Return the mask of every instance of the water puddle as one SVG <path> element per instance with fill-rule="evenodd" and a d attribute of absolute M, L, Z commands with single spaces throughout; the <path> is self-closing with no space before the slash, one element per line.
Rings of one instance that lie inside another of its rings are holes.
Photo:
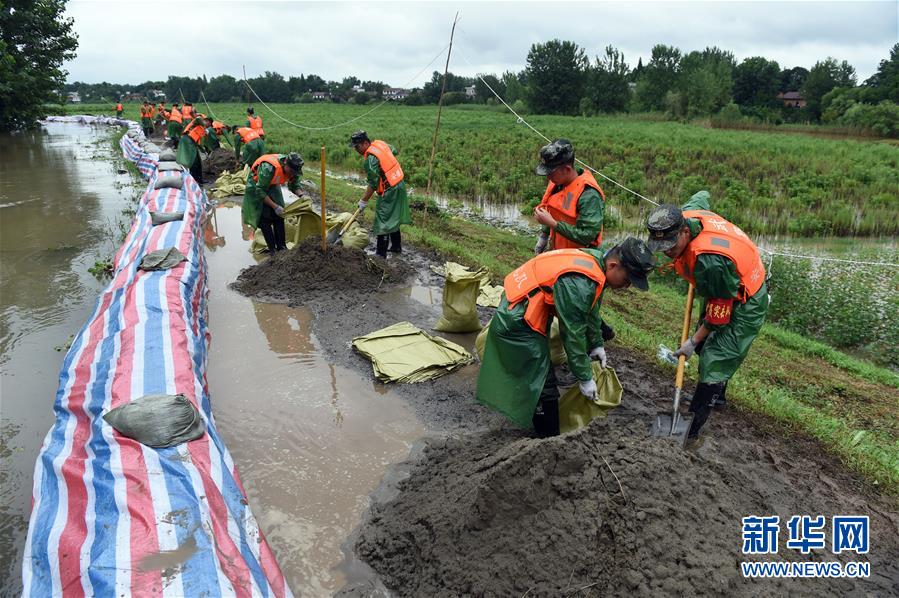
<path fill-rule="evenodd" d="M 312 329 L 312 315 L 307 309 L 255 302 L 227 288 L 241 269 L 256 262 L 241 237 L 240 207 L 218 207 L 214 223 L 217 229 L 207 231 L 208 282 L 210 290 L 209 319 L 212 336 L 207 377 L 217 425 L 237 464 L 252 508 L 294 592 L 300 595 L 330 595 L 347 581 L 346 569 L 356 569 L 345 561 L 341 546 L 358 523 L 368 502 L 368 494 L 378 486 L 387 466 L 405 458 L 413 442 L 425 433 L 411 409 L 387 387 L 348 369 L 328 363 L 322 356 Z"/>

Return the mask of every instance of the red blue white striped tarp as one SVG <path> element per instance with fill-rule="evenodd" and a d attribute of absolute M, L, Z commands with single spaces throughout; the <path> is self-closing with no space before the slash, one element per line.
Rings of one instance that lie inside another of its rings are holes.
<path fill-rule="evenodd" d="M 140 150 L 141 135 L 134 139 L 126 135 L 121 144 L 129 159 L 154 166 L 147 171 L 150 180 L 127 238 L 115 257 L 113 279 L 100 296 L 93 314 L 75 339 L 64 360 L 54 407 L 57 420 L 45 439 L 34 470 L 33 505 L 23 563 L 24 596 L 291 596 L 284 577 L 250 510 L 236 468 L 215 427 L 205 377 L 208 344 L 206 271 L 202 233 L 206 206 L 205 194 L 187 172 L 183 172 L 183 189 L 154 190 L 156 159 Z M 153 393 L 182 394 L 191 399 L 205 419 L 207 433 L 200 439 L 168 449 L 153 449 L 118 434 L 101 418 L 105 412 L 139 397 Z M 188 259 L 173 269 L 151 273 L 137 269 L 142 257 L 154 250 L 176 246 Z M 153 226 L 149 211 L 184 211 L 184 220 Z"/>

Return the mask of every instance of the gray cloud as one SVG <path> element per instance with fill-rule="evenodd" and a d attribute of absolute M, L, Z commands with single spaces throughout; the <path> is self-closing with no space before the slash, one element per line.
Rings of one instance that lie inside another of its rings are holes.
<path fill-rule="evenodd" d="M 641 56 L 645 64 L 655 43 L 666 43 L 687 51 L 715 45 L 733 52 L 738 60 L 757 54 L 778 61 L 782 67 L 809 66 L 828 56 L 847 60 L 857 68 L 860 82 L 872 74 L 899 38 L 899 2 L 584 2 L 568 3 L 526 2 L 397 3 L 211 2 L 146 3 L 120 0 L 116 2 L 73 1 L 66 8 L 81 39 L 77 58 L 66 65 L 71 81 L 138 83 L 174 75 L 240 75 L 243 64 L 251 76 L 269 69 L 287 75 L 315 73 L 333 81 L 349 75 L 405 86 L 445 46 L 455 11 L 462 11 L 451 69 L 460 74 L 523 69 L 530 45 L 554 38 L 569 39 L 584 47 L 592 58 L 610 44 L 622 50 L 632 67 Z M 413 83 L 419 86 L 444 65 L 440 58 Z"/>

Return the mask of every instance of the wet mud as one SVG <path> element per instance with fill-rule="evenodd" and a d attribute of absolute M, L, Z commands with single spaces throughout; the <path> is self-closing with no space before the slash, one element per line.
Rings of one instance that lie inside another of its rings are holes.
<path fill-rule="evenodd" d="M 673 383 L 669 371 L 611 344 L 609 357 L 626 390 L 622 406 L 584 429 L 555 439 L 537 440 L 474 401 L 477 364 L 429 383 L 393 386 L 432 432 L 404 464 L 396 466 L 375 495 L 367 518 L 347 547 L 374 569 L 387 589 L 400 596 L 447 595 L 527 596 L 590 595 L 820 595 L 823 591 L 852 595 L 899 595 L 899 519 L 895 498 L 885 497 L 824 452 L 815 441 L 797 436 L 778 423 L 730 408 L 715 412 L 707 425 L 707 440 L 696 450 L 682 451 L 669 442 L 648 437 L 655 412 L 669 408 Z M 428 330 L 440 317 L 440 279 L 427 270 L 436 257 L 412 250 L 387 262 L 404 261 L 412 269 L 409 278 L 345 286 L 357 273 L 327 276 L 339 286 L 299 287 L 286 299 L 309 307 L 315 315 L 313 327 L 328 360 L 371 374 L 369 362 L 351 350 L 351 339 L 404 319 Z M 781 553 L 768 560 L 865 561 L 872 563 L 869 579 L 783 580 L 745 580 L 738 563 L 756 558 L 742 556 L 741 518 L 751 515 L 780 515 L 782 523 Z M 807 556 L 785 548 L 787 519 L 801 515 L 870 515 L 875 550 L 862 557 L 817 551 Z M 341 595 L 366 596 L 379 592 L 370 581 L 345 587 Z M 443 335 L 471 349 L 475 335 Z M 266 278 L 284 280 L 291 277 L 270 272 Z M 484 323 L 490 310 L 480 310 Z"/>
<path fill-rule="evenodd" d="M 209 154 L 203 159 L 202 167 L 205 179 L 214 180 L 224 171 L 235 172 L 239 167 L 235 153 L 232 149 L 224 147 L 219 147 Z"/>

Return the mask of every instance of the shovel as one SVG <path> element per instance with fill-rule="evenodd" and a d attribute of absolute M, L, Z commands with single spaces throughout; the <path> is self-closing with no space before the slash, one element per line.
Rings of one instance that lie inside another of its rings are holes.
<path fill-rule="evenodd" d="M 681 414 L 679 410 L 686 359 L 682 354 L 678 358 L 673 405 L 672 412 L 658 412 L 652 431 L 652 437 L 669 437 L 675 440 L 681 448 L 685 447 L 687 438 L 693 419 L 693 414 Z M 694 287 L 691 283 L 687 296 L 681 339 L 681 345 L 685 342 L 688 336 L 692 313 L 694 294 Z"/>
<path fill-rule="evenodd" d="M 357 209 L 339 232 L 336 226 L 329 231 L 326 237 L 326 240 L 329 245 L 335 245 L 339 243 L 346 232 L 361 212 L 362 208 L 357 208 Z"/>

